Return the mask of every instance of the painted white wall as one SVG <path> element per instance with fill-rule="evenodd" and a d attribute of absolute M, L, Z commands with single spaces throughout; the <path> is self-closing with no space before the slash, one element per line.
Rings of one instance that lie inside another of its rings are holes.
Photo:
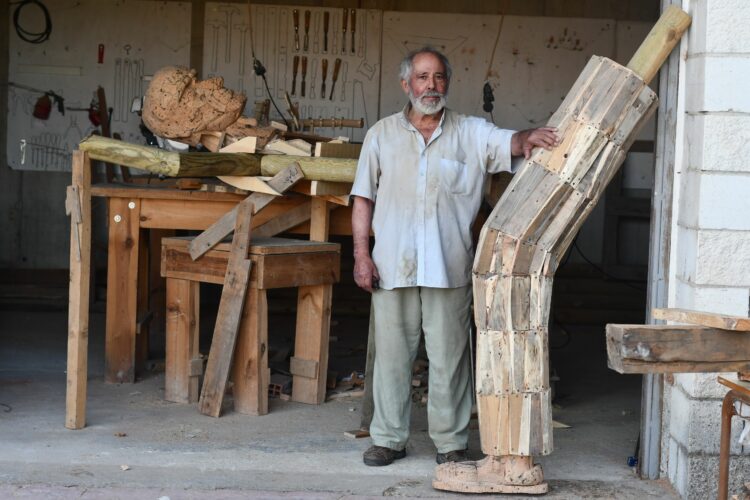
<path fill-rule="evenodd" d="M 685 0 L 682 7 L 694 17 L 688 36 L 681 46 L 683 52 L 679 91 L 677 160 L 675 166 L 675 193 L 673 205 L 669 306 L 737 315 L 748 315 L 750 291 L 750 135 L 750 97 L 745 84 L 750 77 L 750 4 L 745 0 Z M 710 498 L 716 496 L 720 429 L 721 399 L 727 391 L 715 381 L 717 374 L 678 374 L 665 393 L 665 437 L 662 453 L 662 470 L 684 498 Z M 750 449 L 742 449 L 735 441 L 743 422 L 735 419 L 730 494 L 750 479 Z"/>

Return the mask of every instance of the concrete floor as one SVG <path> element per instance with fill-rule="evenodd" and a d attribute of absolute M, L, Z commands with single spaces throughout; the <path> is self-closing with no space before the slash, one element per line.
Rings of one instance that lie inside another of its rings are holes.
<path fill-rule="evenodd" d="M 103 314 L 93 312 L 91 322 L 89 394 L 86 429 L 75 431 L 64 429 L 66 311 L 0 310 L 0 498 L 142 498 L 146 499 L 351 498 L 390 496 L 441 498 L 462 496 L 431 489 L 435 450 L 427 434 L 425 408 L 415 405 L 407 457 L 386 468 L 365 467 L 360 457 L 370 441 L 347 439 L 342 432 L 360 426 L 360 399 L 332 401 L 317 407 L 271 399 L 269 415 L 254 418 L 228 411 L 218 420 L 198 414 L 195 405 L 181 405 L 163 401 L 163 372 L 148 372 L 137 384 L 111 385 L 102 383 Z M 623 377 L 608 371 L 601 353 L 603 333 L 581 330 L 561 355 L 553 352 L 553 364 L 562 378 L 554 418 L 572 427 L 555 430 L 555 453 L 541 459 L 550 487 L 549 499 L 608 498 L 678 498 L 667 483 L 638 480 L 625 461 L 633 453 L 639 425 L 640 377 Z M 366 336 L 366 322 L 339 321 L 331 332 L 341 339 L 354 324 Z M 470 451 L 479 457 L 478 432 L 473 429 Z M 594 362 L 586 358 L 592 350 L 599 352 Z"/>

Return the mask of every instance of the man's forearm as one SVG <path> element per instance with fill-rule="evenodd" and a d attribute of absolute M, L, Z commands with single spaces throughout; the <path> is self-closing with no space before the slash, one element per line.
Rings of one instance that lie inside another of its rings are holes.
<path fill-rule="evenodd" d="M 369 238 L 371 230 L 372 215 L 374 203 L 370 200 L 366 198 L 355 196 L 354 198 L 352 212 L 352 230 L 354 253 L 355 258 L 360 256 L 369 257 L 370 253 L 369 246 Z"/>

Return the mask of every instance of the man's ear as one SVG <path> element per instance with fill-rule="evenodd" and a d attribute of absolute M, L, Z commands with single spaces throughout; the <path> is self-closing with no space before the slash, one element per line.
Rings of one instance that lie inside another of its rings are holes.
<path fill-rule="evenodd" d="M 408 95 L 409 91 L 409 85 L 407 81 L 402 79 L 400 82 L 401 84 L 402 90 L 403 88 L 404 93 Z"/>

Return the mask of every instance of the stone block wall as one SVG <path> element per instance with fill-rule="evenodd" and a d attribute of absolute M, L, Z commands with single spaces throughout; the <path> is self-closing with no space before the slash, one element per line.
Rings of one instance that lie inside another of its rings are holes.
<path fill-rule="evenodd" d="M 680 83 L 684 106 L 677 111 L 681 113 L 683 132 L 675 148 L 683 150 L 675 167 L 675 193 L 672 224 L 672 250 L 670 264 L 669 306 L 736 315 L 748 315 L 750 302 L 750 95 L 746 83 L 750 77 L 750 4 L 745 0 L 685 0 L 682 6 L 694 17 L 687 41 L 687 54 Z M 716 382 L 717 374 L 677 374 L 666 378 L 662 471 L 684 498 L 695 499 L 716 497 L 721 415 L 721 401 L 727 390 Z M 736 440 L 745 422 L 735 418 L 733 428 L 730 494 L 739 490 L 743 482 L 750 481 L 750 447 L 740 447 Z"/>

